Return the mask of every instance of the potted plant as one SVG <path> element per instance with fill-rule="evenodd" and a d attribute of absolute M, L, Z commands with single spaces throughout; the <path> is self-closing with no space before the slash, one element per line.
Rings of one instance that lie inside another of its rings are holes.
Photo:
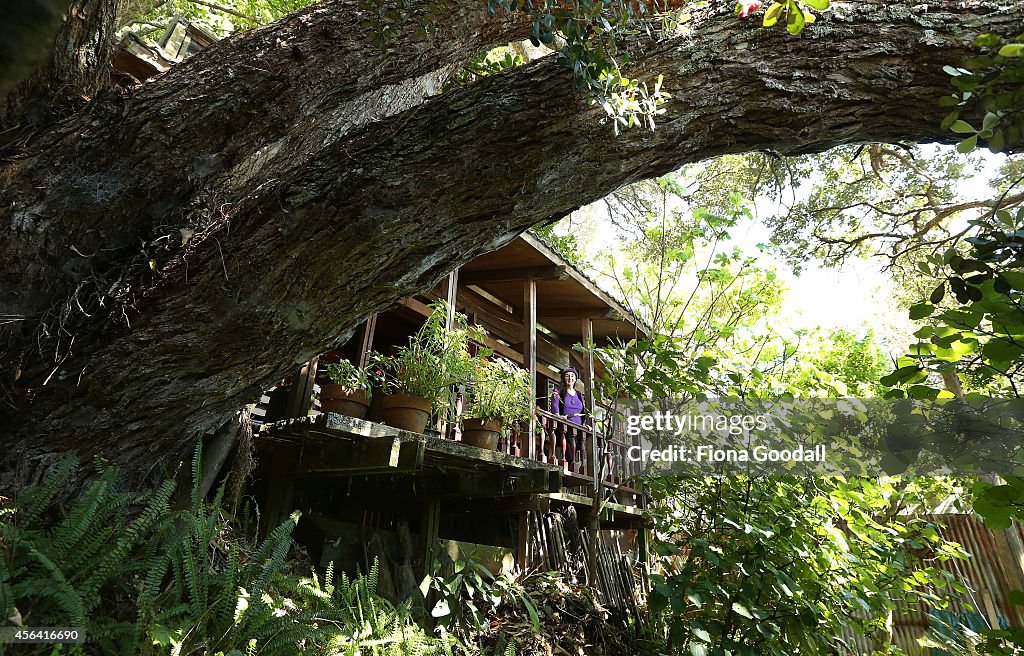
<path fill-rule="evenodd" d="M 465 315 L 457 314 L 451 328 L 445 327 L 448 310 L 446 302 L 440 301 L 432 305 L 432 312 L 424 324 L 409 340 L 407 344 L 398 348 L 393 356 L 387 357 L 374 353 L 371 366 L 382 377 L 382 390 L 386 395 L 382 400 L 383 423 L 414 432 L 422 433 L 433 410 L 442 408 L 451 401 L 453 386 L 467 379 L 476 360 L 469 354 L 469 343 L 471 339 L 482 341 L 485 334 L 482 328 L 469 326 Z"/>
<path fill-rule="evenodd" d="M 529 373 L 510 361 L 502 358 L 486 359 L 480 358 L 475 364 L 470 381 L 469 397 L 463 422 L 462 440 L 470 445 L 492 450 L 496 449 L 499 437 L 505 428 L 509 428 L 516 422 L 528 419 L 534 407 L 534 395 L 530 385 Z"/>
<path fill-rule="evenodd" d="M 347 360 L 342 360 L 337 363 L 328 364 L 320 370 L 330 382 L 320 384 L 320 403 L 322 412 L 332 412 L 360 419 L 366 418 L 371 398 L 371 386 L 367 371 L 356 366 Z"/>

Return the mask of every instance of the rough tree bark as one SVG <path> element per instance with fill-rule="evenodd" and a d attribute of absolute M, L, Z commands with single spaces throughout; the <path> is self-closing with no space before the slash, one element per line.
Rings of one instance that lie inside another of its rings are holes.
<path fill-rule="evenodd" d="M 6 456 L 0 488 L 64 453 L 99 454 L 143 476 L 186 457 L 196 439 L 227 426 L 238 409 L 293 367 L 352 331 L 369 314 L 437 280 L 456 265 L 503 244 L 530 225 L 558 218 L 622 185 L 712 156 L 761 149 L 785 154 L 814 152 L 845 143 L 945 140 L 935 99 L 948 91 L 942 65 L 961 61 L 972 38 L 982 32 L 1018 33 L 1024 11 L 944 0 L 914 7 L 877 0 L 841 6 L 798 38 L 713 12 L 697 20 L 692 34 L 636 43 L 633 75 L 648 79 L 662 72 L 672 97 L 656 131 L 632 130 L 617 137 L 552 57 L 436 97 L 432 89 L 453 63 L 526 31 L 521 18 L 490 19 L 473 3 L 451 3 L 436 33 L 423 37 L 411 29 L 381 52 L 360 31 L 358 2 L 340 0 L 315 6 L 268 27 L 226 40 L 126 96 L 102 95 L 72 117 L 9 141 L 0 154 L 0 218 L 7 229 L 0 243 L 0 364 L 8 397 L 0 414 Z M 412 4 L 412 14 L 424 15 L 430 3 Z"/>

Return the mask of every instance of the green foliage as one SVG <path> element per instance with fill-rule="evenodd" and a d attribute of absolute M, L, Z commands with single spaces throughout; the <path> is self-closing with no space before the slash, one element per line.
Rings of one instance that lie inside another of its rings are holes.
<path fill-rule="evenodd" d="M 903 148 L 880 145 L 841 147 L 822 154 L 775 160 L 761 156 L 739 158 L 713 166 L 713 172 L 732 177 L 743 175 L 750 185 L 755 179 L 768 194 L 780 201 L 784 210 L 767 217 L 765 222 L 772 231 L 772 242 L 781 254 L 796 270 L 814 258 L 831 267 L 859 257 L 884 257 L 897 273 L 912 273 L 921 252 L 927 252 L 955 238 L 958 218 L 971 218 L 988 199 L 964 196 L 961 181 L 975 172 L 976 158 L 966 160 L 953 151 L 915 146 Z"/>
<path fill-rule="evenodd" d="M 441 88 L 442 93 L 468 84 L 477 79 L 515 68 L 527 63 L 522 54 L 514 48 L 509 46 L 500 46 L 470 59 L 462 68 L 446 79 Z"/>
<path fill-rule="evenodd" d="M 535 405 L 534 395 L 529 378 L 529 372 L 508 360 L 498 357 L 488 359 L 478 358 L 469 378 L 468 395 L 469 402 L 463 416 L 501 420 L 506 428 L 515 422 L 528 419 Z"/>
<path fill-rule="evenodd" d="M 953 625 L 947 622 L 941 622 L 938 627 L 933 627 L 925 637 L 918 639 L 918 643 L 936 653 L 948 654 L 950 656 L 976 656 L 980 654 L 987 656 L 1022 656 L 1024 652 L 1024 628 L 1016 627 L 1007 629 L 993 628 L 976 631 L 962 624 Z"/>
<path fill-rule="evenodd" d="M 484 632 L 487 627 L 486 617 L 504 604 L 520 607 L 528 616 L 535 632 L 540 632 L 540 620 L 536 606 L 514 574 L 505 570 L 496 577 L 486 567 L 470 558 L 453 561 L 445 554 L 446 563 L 435 561 L 432 575 L 428 575 L 420 584 L 420 590 L 424 597 L 437 599 L 430 613 L 446 629 L 461 637 L 469 639 Z M 451 571 L 447 576 L 441 573 L 445 570 Z"/>
<path fill-rule="evenodd" d="M 847 330 L 839 329 L 812 335 L 803 336 L 798 348 L 794 347 L 793 361 L 788 366 L 786 371 L 778 376 L 779 382 L 789 384 L 779 392 L 799 395 L 819 395 L 864 398 L 882 396 L 887 389 L 878 381 L 889 369 L 889 360 L 878 345 L 873 330 L 868 330 L 861 337 Z"/>
<path fill-rule="evenodd" d="M 536 226 L 530 229 L 530 233 L 539 238 L 549 246 L 553 248 L 557 253 L 567 261 L 575 265 L 582 265 L 582 257 L 580 253 L 580 247 L 575 235 L 570 232 L 564 235 L 558 234 L 554 231 L 557 224 L 551 224 L 547 225 Z"/>
<path fill-rule="evenodd" d="M 131 596 L 133 591 L 128 576 L 139 574 L 139 567 L 125 558 L 138 550 L 153 532 L 166 525 L 173 484 L 167 482 L 147 498 L 137 498 L 116 489 L 117 469 L 99 464 L 102 472 L 66 514 L 54 520 L 50 519 L 56 494 L 68 479 L 74 463 L 66 460 L 49 473 L 41 486 L 28 492 L 14 504 L 0 508 L 0 602 L 5 618 L 20 615 L 24 624 L 35 626 L 85 626 L 91 639 L 111 648 L 123 644 L 124 625 L 120 617 L 105 615 L 101 607 L 104 603 L 115 606 Z M 126 509 L 137 504 L 144 504 L 131 522 L 125 516 Z"/>
<path fill-rule="evenodd" d="M 968 390 L 991 395 L 1020 397 L 1019 379 L 1024 363 L 1024 311 L 1021 306 L 1024 283 L 1024 209 L 1012 213 L 998 208 L 983 219 L 973 220 L 974 234 L 966 239 L 970 250 L 962 251 L 953 248 L 927 257 L 921 268 L 938 283 L 927 301 L 921 301 L 910 308 L 910 319 L 927 320 L 915 334 L 918 341 L 912 345 L 909 354 L 897 362 L 897 369 L 881 380 L 888 386 L 901 386 L 890 395 L 924 398 L 953 397 L 954 391 L 936 387 L 942 376 L 963 373 L 968 379 Z"/>
<path fill-rule="evenodd" d="M 88 652 L 127 654 L 283 654 L 304 653 L 345 654 L 450 654 L 458 644 L 449 635 L 434 640 L 413 624 L 409 605 L 395 606 L 375 595 L 376 567 L 366 576 L 334 582 L 331 566 L 324 576 L 301 577 L 289 572 L 294 566 L 288 559 L 297 513 L 256 546 L 237 531 L 220 505 L 223 487 L 211 503 L 200 497 L 194 485 L 189 508 L 173 512 L 167 507 L 175 487 L 169 480 L 154 492 L 135 497 L 117 489 L 117 469 L 106 468 L 66 513 L 53 506 L 56 495 L 68 477 L 73 464 L 64 461 L 36 487 L 0 511 L 0 602 L 5 618 L 18 617 L 25 626 L 85 626 Z M 192 468 L 196 482 L 200 469 L 198 451 Z"/>
<path fill-rule="evenodd" d="M 437 407 L 444 405 L 453 386 L 468 381 L 476 365 L 476 359 L 468 353 L 470 340 L 482 343 L 486 335 L 482 328 L 469 325 L 465 316 L 455 312 L 452 329 L 446 327 L 448 307 L 444 301 L 437 301 L 431 306 L 432 311 L 423 326 L 390 358 L 377 353 L 371 354 L 371 367 L 382 372 L 382 391 L 389 394 L 397 392 L 428 399 Z"/>
<path fill-rule="evenodd" d="M 975 485 L 973 507 L 975 512 L 982 516 L 987 526 L 996 530 L 1002 530 L 1011 527 L 1011 519 L 1024 520 L 1024 478 L 1010 477 L 1005 483 L 997 485 L 987 482 L 980 481 Z"/>
<path fill-rule="evenodd" d="M 649 484 L 659 502 L 655 511 L 658 539 L 654 546 L 661 558 L 663 574 L 653 576 L 649 608 L 666 621 L 673 653 L 830 654 L 843 629 L 849 627 L 868 633 L 881 629 L 881 618 L 901 600 L 912 603 L 921 600 L 941 608 L 945 585 L 959 586 L 932 562 L 965 555 L 957 546 L 943 540 L 934 524 L 899 514 L 907 509 L 927 505 L 933 497 L 946 491 L 903 481 L 807 479 L 725 477 L 714 479 L 657 478 Z"/>
<path fill-rule="evenodd" d="M 765 11 L 762 23 L 765 27 L 773 27 L 780 19 L 784 18 L 787 29 L 792 35 L 798 35 L 806 25 L 814 22 L 817 18 L 810 10 L 824 11 L 829 8 L 830 4 L 829 0 L 807 0 L 806 2 L 797 0 L 788 0 L 783 3 L 775 2 Z M 745 10 L 752 5 L 759 7 L 761 3 L 739 2 L 737 6 L 737 13 L 745 18 Z"/>
<path fill-rule="evenodd" d="M 1007 42 L 1000 35 L 988 33 L 975 38 L 974 45 L 983 50 L 983 54 L 969 58 L 959 66 L 945 66 L 943 70 L 950 76 L 951 84 L 957 91 L 939 100 L 941 105 L 953 108 L 944 120 L 943 126 L 962 137 L 956 150 L 964 154 L 975 149 L 981 140 L 992 150 L 1000 153 L 1024 142 L 1024 114 L 1020 109 L 1024 96 L 1024 43 L 1024 35 L 1020 35 Z M 964 121 L 960 116 L 983 113 L 981 123 Z"/>
<path fill-rule="evenodd" d="M 337 363 L 332 363 L 328 364 L 321 369 L 324 373 L 333 383 L 349 389 L 359 389 L 369 391 L 371 387 L 370 367 L 361 368 L 356 366 L 348 360 L 343 359 Z"/>
<path fill-rule="evenodd" d="M 219 36 L 226 36 L 234 32 L 266 24 L 292 13 L 310 4 L 314 0 L 225 0 L 194 2 L 187 0 L 133 0 L 126 9 L 124 24 L 129 25 L 134 31 L 157 41 L 172 18 L 177 17 L 193 22 Z"/>

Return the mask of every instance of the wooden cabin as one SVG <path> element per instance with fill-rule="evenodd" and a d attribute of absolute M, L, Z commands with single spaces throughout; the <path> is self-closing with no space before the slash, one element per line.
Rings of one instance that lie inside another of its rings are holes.
<path fill-rule="evenodd" d="M 331 560 L 344 569 L 367 568 L 375 559 L 381 563 L 382 591 L 399 600 L 411 592 L 443 551 L 489 564 L 562 571 L 601 589 L 610 605 L 635 610 L 634 593 L 646 557 L 645 498 L 635 478 L 640 469 L 625 457 L 630 444 L 623 436 L 603 434 L 601 426 L 574 424 L 547 411 L 561 368 L 572 365 L 580 371 L 587 402 L 593 407 L 593 381 L 604 365 L 572 347 L 590 340 L 599 345 L 644 335 L 644 327 L 628 310 L 538 238 L 525 233 L 500 249 L 472 260 L 425 294 L 404 300 L 372 318 L 346 343 L 306 364 L 255 409 L 259 469 L 256 475 L 257 496 L 271 528 L 296 507 L 307 515 L 295 534 L 322 566 Z M 430 313 L 429 303 L 443 298 L 489 334 L 484 346 L 529 371 L 537 401 L 537 415 L 502 441 L 494 452 L 461 443 L 458 426 L 439 424 L 426 434 L 412 433 L 373 421 L 374 406 L 367 421 L 319 411 L 315 402 L 318 364 L 343 357 L 363 365 L 369 352 L 405 343 Z M 597 488 L 602 490 L 599 572 L 588 572 L 586 529 Z"/>

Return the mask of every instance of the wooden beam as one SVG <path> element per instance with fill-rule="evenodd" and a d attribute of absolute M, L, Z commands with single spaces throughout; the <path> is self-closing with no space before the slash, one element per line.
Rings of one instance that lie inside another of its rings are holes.
<path fill-rule="evenodd" d="M 430 316 L 431 310 L 427 305 L 413 298 L 402 298 L 396 304 L 406 307 L 423 316 L 424 318 Z"/>
<path fill-rule="evenodd" d="M 460 436 L 460 429 L 458 416 L 461 410 L 461 401 L 458 394 L 458 384 L 466 381 L 460 381 L 449 387 L 449 406 L 446 412 L 439 412 L 432 427 L 442 435 L 454 438 Z M 457 266 L 446 278 L 446 296 L 445 301 L 446 311 L 445 326 L 446 330 L 452 330 L 455 325 L 457 295 L 458 291 L 459 270 Z"/>
<path fill-rule="evenodd" d="M 538 320 L 581 319 L 587 318 L 594 319 L 615 319 L 619 318 L 618 313 L 613 309 L 598 307 L 538 307 Z"/>
<path fill-rule="evenodd" d="M 529 373 L 529 382 L 534 400 L 532 408 L 536 406 L 537 386 L 537 289 L 535 280 L 530 279 L 525 281 L 524 288 L 524 318 L 522 327 L 523 333 L 523 352 L 524 364 Z M 536 415 L 531 411 L 526 438 L 526 458 L 535 459 L 536 453 L 535 439 L 536 425 Z"/>
<path fill-rule="evenodd" d="M 463 284 L 470 285 L 491 282 L 511 282 L 525 280 L 567 280 L 570 276 L 566 266 L 556 265 L 510 268 L 465 272 L 461 275 Z"/>
<path fill-rule="evenodd" d="M 623 317 L 632 317 L 627 309 L 611 296 L 602 290 L 594 283 L 581 274 L 574 267 L 568 266 L 567 271 L 571 279 L 577 282 L 609 307 L 619 311 Z M 552 263 L 561 264 L 565 262 L 563 258 L 546 245 L 528 233 L 523 233 L 518 237 L 542 254 Z M 648 328 L 637 320 L 636 325 L 639 333 L 646 334 Z"/>
<path fill-rule="evenodd" d="M 544 494 L 542 496 L 551 500 L 560 502 L 589 507 L 593 507 L 593 501 L 592 497 L 566 492 Z M 629 506 L 609 501 L 604 503 L 605 510 L 610 510 L 616 513 L 642 518 L 644 512 L 639 508 L 635 506 Z"/>
<path fill-rule="evenodd" d="M 459 295 L 461 303 L 476 314 L 479 321 L 491 334 L 514 345 L 513 348 L 522 349 L 522 333 L 521 328 L 524 317 L 517 314 L 510 313 L 467 287 L 460 287 Z M 537 355 L 540 361 L 548 363 L 560 369 L 568 365 L 568 354 L 558 345 L 541 332 L 537 332 Z"/>
<path fill-rule="evenodd" d="M 433 574 L 433 565 L 439 545 L 440 500 L 436 498 L 428 498 L 423 502 L 422 517 L 422 533 L 421 538 L 423 542 L 424 566 L 421 576 L 425 577 Z"/>
<path fill-rule="evenodd" d="M 446 328 L 450 330 L 453 328 L 456 309 L 458 283 L 459 281 L 459 269 L 455 268 L 448 276 L 446 280 L 446 301 L 447 307 Z"/>
<path fill-rule="evenodd" d="M 526 511 L 518 514 L 517 521 L 517 535 L 516 546 L 517 564 L 521 572 L 527 572 L 530 562 L 530 558 L 528 553 L 529 541 L 529 524 L 530 512 Z"/>
<path fill-rule="evenodd" d="M 306 474 L 325 473 L 394 473 L 402 471 L 416 471 L 418 465 L 422 466 L 424 444 L 420 442 L 409 442 L 405 444 L 398 437 L 392 437 L 340 442 L 336 444 L 306 445 L 296 468 L 296 473 Z"/>
<path fill-rule="evenodd" d="M 378 315 L 376 313 L 369 316 L 364 324 L 360 350 L 358 358 L 357 366 L 361 368 L 367 366 L 370 351 L 372 351 L 374 334 Z"/>
<path fill-rule="evenodd" d="M 267 533 L 283 523 L 293 510 L 294 480 L 292 476 L 277 476 L 270 479 L 265 502 L 263 506 L 268 521 L 260 526 L 260 539 L 266 538 Z"/>
<path fill-rule="evenodd" d="M 547 470 L 521 470 L 502 475 L 491 473 L 465 474 L 458 476 L 454 489 L 447 493 L 439 492 L 438 494 L 472 497 L 499 497 L 541 493 L 545 494 L 555 492 L 560 488 L 561 480 L 558 473 Z"/>
<path fill-rule="evenodd" d="M 315 378 L 318 358 L 314 357 L 311 361 L 304 364 L 295 374 L 287 404 L 286 418 L 304 417 L 308 415 L 311 405 L 311 400 Z"/>
<path fill-rule="evenodd" d="M 515 514 L 528 511 L 547 512 L 550 507 L 550 499 L 536 494 L 520 496 L 510 496 L 498 498 L 482 499 L 476 499 L 468 498 L 458 503 L 458 509 L 468 512 L 483 514 Z"/>

